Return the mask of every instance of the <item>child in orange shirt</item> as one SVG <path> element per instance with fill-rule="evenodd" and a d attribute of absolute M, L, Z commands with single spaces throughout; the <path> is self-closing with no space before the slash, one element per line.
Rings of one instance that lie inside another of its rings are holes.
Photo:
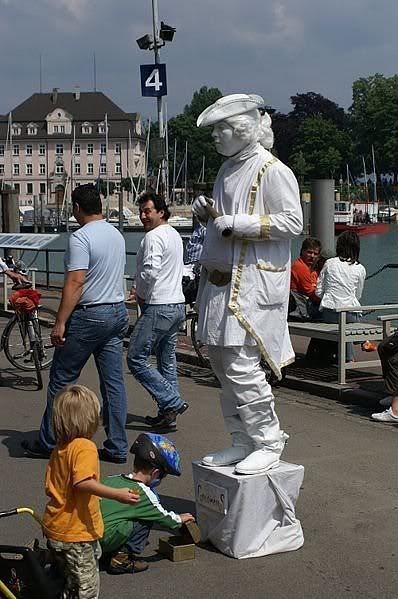
<path fill-rule="evenodd" d="M 53 412 L 53 428 L 57 444 L 51 455 L 46 474 L 46 493 L 50 498 L 46 508 L 43 520 L 43 531 L 48 540 L 48 546 L 62 558 L 67 590 L 66 598 L 97 599 L 99 595 L 99 580 L 98 561 L 101 555 L 99 540 L 103 535 L 103 526 L 98 497 L 104 497 L 128 504 L 137 503 L 140 499 L 127 488 L 114 489 L 100 484 L 99 462 L 97 448 L 91 440 L 99 425 L 100 413 L 100 406 L 97 396 L 89 389 L 81 385 L 73 385 L 66 388 L 55 397 Z"/>

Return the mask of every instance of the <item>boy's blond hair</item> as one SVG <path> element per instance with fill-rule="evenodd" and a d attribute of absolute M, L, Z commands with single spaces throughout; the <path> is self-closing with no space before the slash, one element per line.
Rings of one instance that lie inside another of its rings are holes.
<path fill-rule="evenodd" d="M 100 403 L 95 393 L 88 388 L 82 385 L 70 385 L 56 395 L 54 402 L 52 419 L 55 438 L 59 444 L 65 443 L 79 437 L 91 439 L 98 428 L 100 419 Z"/>

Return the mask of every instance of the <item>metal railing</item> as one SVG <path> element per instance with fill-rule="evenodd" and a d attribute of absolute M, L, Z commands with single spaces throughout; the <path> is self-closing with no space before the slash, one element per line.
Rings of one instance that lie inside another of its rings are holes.
<path fill-rule="evenodd" d="M 36 289 L 36 284 L 47 289 L 52 288 L 62 289 L 63 285 L 64 270 L 51 270 L 50 265 L 51 254 L 64 254 L 65 250 L 63 249 L 50 249 L 33 250 L 36 257 L 28 268 L 28 275 L 32 282 L 32 287 Z M 3 295 L 2 302 L 4 310 L 7 310 L 9 293 L 10 289 L 14 283 L 4 275 L 3 288 Z M 33 266 L 39 254 L 44 255 L 44 267 L 41 268 Z M 124 275 L 124 289 L 125 297 L 127 294 L 127 282 L 134 280 L 134 276 Z M 126 251 L 126 256 L 136 256 L 137 252 Z M 44 275 L 44 282 L 40 276 L 39 275 Z M 59 276 L 58 281 L 53 278 Z"/>

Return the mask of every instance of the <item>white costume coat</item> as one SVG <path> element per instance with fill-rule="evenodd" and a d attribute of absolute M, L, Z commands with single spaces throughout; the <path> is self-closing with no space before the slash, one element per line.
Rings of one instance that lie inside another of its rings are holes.
<path fill-rule="evenodd" d="M 247 345 L 258 345 L 263 357 L 279 378 L 281 368 L 294 360 L 294 353 L 290 340 L 287 323 L 287 315 L 290 281 L 290 239 L 302 233 L 302 214 L 297 182 L 291 170 L 257 142 L 224 163 L 216 178 L 213 195 L 216 210 L 222 214 L 234 215 L 233 236 L 226 238 L 217 235 L 213 220 L 209 219 L 201 261 L 205 269 L 202 274 L 199 292 L 199 312 L 198 337 L 205 343 L 218 346 Z M 220 288 L 207 281 L 206 271 L 214 270 L 232 272 L 232 282 Z"/>

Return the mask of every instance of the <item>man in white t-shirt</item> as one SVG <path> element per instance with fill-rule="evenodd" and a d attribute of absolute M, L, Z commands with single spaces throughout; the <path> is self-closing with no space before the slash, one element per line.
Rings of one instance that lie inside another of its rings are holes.
<path fill-rule="evenodd" d="M 125 428 L 127 414 L 127 403 L 124 382 L 122 353 L 124 336 L 128 327 L 128 316 L 124 302 L 123 281 L 125 262 L 125 241 L 119 231 L 103 219 L 100 194 L 93 184 L 78 186 L 72 193 L 73 213 L 81 228 L 70 235 L 65 256 L 65 278 L 62 296 L 51 338 L 56 348 L 51 368 L 47 396 L 47 406 L 41 423 L 39 439 L 32 444 L 23 441 L 24 452 L 31 457 L 47 457 L 55 445 L 52 427 L 52 408 L 55 395 L 66 386 L 76 382 L 85 364 L 93 355 L 98 370 L 103 406 L 103 421 L 107 438 L 99 454 L 101 460 L 117 463 L 125 463 L 128 447 Z"/>
<path fill-rule="evenodd" d="M 130 299 L 136 299 L 141 309 L 141 314 L 135 326 L 130 342 L 127 358 L 127 364 L 132 373 L 157 403 L 159 413 L 154 417 L 146 417 L 146 422 L 155 428 L 172 429 L 176 427 L 176 417 L 188 408 L 188 404 L 182 401 L 178 386 L 175 354 L 178 331 L 185 318 L 185 307 L 182 289 L 183 263 L 183 248 L 182 239 L 175 229 L 167 223 L 170 213 L 164 199 L 154 193 L 144 193 L 139 200 L 140 218 L 146 234 L 141 243 L 137 256 L 136 289 L 132 289 Z M 157 368 L 153 367 L 149 361 L 152 351 L 156 354 Z"/>

